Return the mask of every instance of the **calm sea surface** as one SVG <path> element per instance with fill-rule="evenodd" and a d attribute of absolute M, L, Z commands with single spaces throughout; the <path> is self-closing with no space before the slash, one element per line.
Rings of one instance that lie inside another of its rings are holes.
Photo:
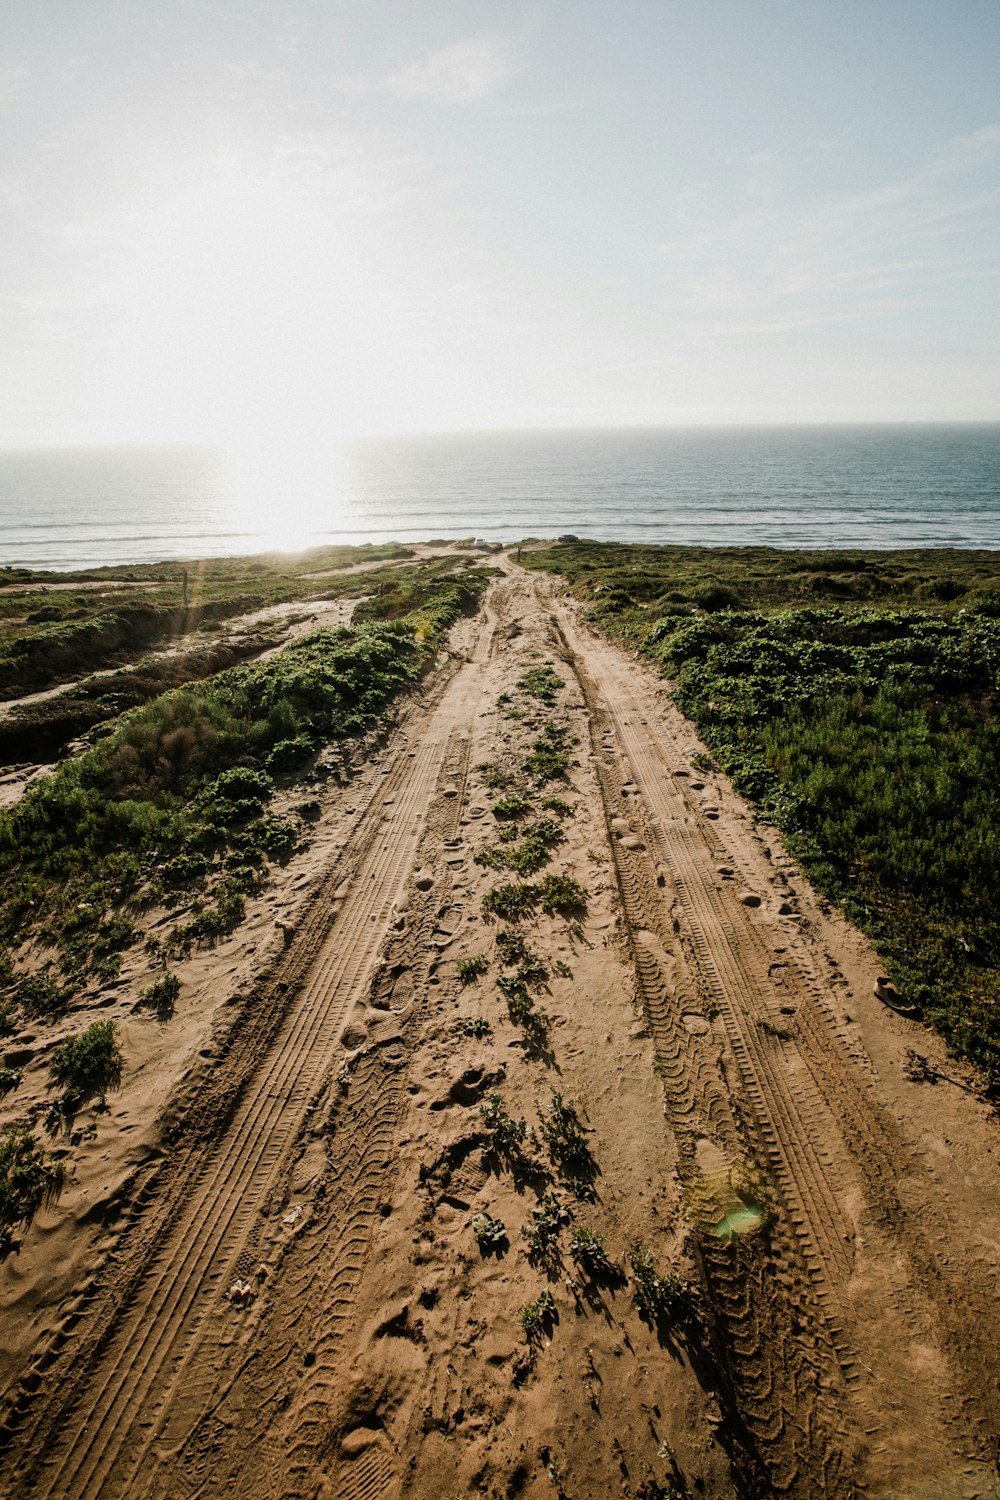
<path fill-rule="evenodd" d="M 298 548 L 332 542 L 409 541 L 476 535 L 502 541 L 567 532 L 603 539 L 706 545 L 770 545 L 782 547 L 1000 547 L 1000 423 L 943 426 L 671 429 L 502 433 L 384 439 L 352 445 L 318 466 L 292 450 L 261 470 L 234 469 L 209 451 L 150 448 L 0 452 L 0 564 L 52 569 Z"/>

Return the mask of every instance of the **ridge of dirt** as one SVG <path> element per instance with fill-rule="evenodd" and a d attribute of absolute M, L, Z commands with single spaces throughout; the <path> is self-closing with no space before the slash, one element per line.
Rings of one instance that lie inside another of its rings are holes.
<path fill-rule="evenodd" d="M 507 565 L 476 620 L 455 627 L 450 665 L 393 734 L 347 843 L 330 860 L 281 954 L 241 1005 L 226 1047 L 173 1098 L 159 1156 L 136 1171 L 115 1241 L 20 1384 L 5 1429 L 0 1485 L 8 1496 L 292 1497 L 612 1496 L 1000 1498 L 994 1435 L 1000 1430 L 994 1284 L 1000 1261 L 994 1113 L 962 1088 L 914 1083 L 904 1073 L 907 1046 L 954 1074 L 937 1040 L 871 998 L 877 960 L 858 934 L 826 907 L 721 776 L 693 770 L 699 743 L 650 671 L 589 630 L 557 586 Z M 576 911 L 530 911 L 512 927 L 534 955 L 533 978 L 517 980 L 482 898 L 509 880 L 542 881 L 549 872 L 579 881 L 588 894 Z M 559 832 L 539 873 L 521 876 L 497 864 L 514 847 L 491 808 L 506 790 L 525 791 L 536 819 L 554 792 Z M 668 1314 L 645 1318 L 636 1299 L 636 1245 L 677 1290 Z M 564 773 L 542 788 L 525 779 L 524 758 L 549 730 L 570 757 Z M 575 1177 L 546 1134 L 556 1096 L 580 1123 Z M 492 1152 L 485 1110 L 494 1097 L 526 1130 L 520 1147 Z M 561 1219 L 544 1256 L 525 1240 L 554 1192 Z M 571 1254 L 581 1229 L 602 1237 L 609 1266 L 590 1271 Z M 520 1314 L 545 1291 L 553 1306 L 526 1340 Z M 543 667 L 564 680 L 543 699 L 520 684 Z M 475 1214 L 503 1222 L 493 1248 L 476 1246 Z"/>

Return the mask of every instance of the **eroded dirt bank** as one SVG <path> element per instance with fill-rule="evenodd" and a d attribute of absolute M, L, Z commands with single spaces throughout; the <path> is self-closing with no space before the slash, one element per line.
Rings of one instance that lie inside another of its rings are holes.
<path fill-rule="evenodd" d="M 458 653 L 356 784 L 329 793 L 328 833 L 256 916 L 255 937 L 203 957 L 196 1015 L 154 1054 L 145 1120 L 138 1092 L 129 1108 L 156 1148 L 120 1226 L 102 1240 L 78 1203 L 77 1294 L 43 1299 L 46 1254 L 58 1289 L 58 1209 L 24 1243 L 23 1296 L 6 1295 L 5 1314 L 22 1357 L 13 1382 L 0 1489 L 13 1496 L 614 1496 L 997 1496 L 997 1121 L 962 1087 L 907 1079 L 908 1046 L 957 1077 L 935 1040 L 870 997 L 877 961 L 857 936 L 821 904 L 720 778 L 693 770 L 699 743 L 646 670 L 588 632 L 551 584 L 512 569 L 454 641 Z M 517 922 L 482 909 L 487 892 L 556 874 L 586 887 L 586 902 L 531 899 Z M 177 1077 L 214 1016 L 216 1044 L 183 1086 Z M 550 863 L 504 869 L 536 830 Z M 645 1264 L 661 1279 L 643 1309 L 635 1297 Z M 289 926 L 287 947 L 273 931 L 279 909 Z"/>

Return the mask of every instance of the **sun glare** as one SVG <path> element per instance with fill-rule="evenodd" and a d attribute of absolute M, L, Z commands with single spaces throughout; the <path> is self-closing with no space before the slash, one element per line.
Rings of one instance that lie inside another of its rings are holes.
<path fill-rule="evenodd" d="M 251 550 L 297 552 L 336 540 L 346 524 L 342 461 L 337 445 L 328 441 L 309 441 L 291 434 L 287 440 L 251 438 L 228 444 L 221 452 L 221 493 L 226 521 L 235 535 L 247 536 Z"/>

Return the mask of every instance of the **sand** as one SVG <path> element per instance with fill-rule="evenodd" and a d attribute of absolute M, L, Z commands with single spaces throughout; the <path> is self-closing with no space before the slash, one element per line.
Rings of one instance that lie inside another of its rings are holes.
<path fill-rule="evenodd" d="M 1000 1252 L 996 1117 L 936 1038 L 875 999 L 876 954 L 823 900 L 718 773 L 699 770 L 703 748 L 646 666 L 590 632 L 557 585 L 506 564 L 478 619 L 461 623 L 431 678 L 382 739 L 356 748 L 347 785 L 328 784 L 313 844 L 276 875 L 232 938 L 182 964 L 179 1007 L 165 1026 L 134 1006 L 142 960 L 103 998 L 99 1015 L 121 1021 L 127 1064 L 123 1087 L 68 1159 L 70 1181 L 1 1273 L 7 1427 L 0 1486 L 5 1496 L 654 1496 L 999 1496 L 993 1440 L 1000 1427 L 994 1286 Z M 587 886 L 586 912 L 529 917 L 522 933 L 550 973 L 535 997 L 550 1021 L 533 1039 L 509 1020 L 485 893 L 511 877 L 474 861 L 498 840 L 489 767 L 520 762 L 548 712 L 515 685 L 526 669 L 546 662 L 565 680 L 555 707 L 576 740 L 566 780 L 547 787 L 572 807 L 549 868 Z M 551 1263 L 532 1262 L 522 1231 L 557 1173 L 537 1136 L 523 1175 L 484 1151 L 482 1107 L 494 1096 L 537 1131 L 556 1093 L 578 1113 L 595 1169 L 590 1200 L 555 1182 L 571 1228 L 594 1230 L 618 1272 L 594 1278 L 572 1262 L 568 1224 Z M 635 1244 L 691 1288 L 692 1311 L 649 1323 L 637 1309 L 629 1260 Z M 548 1288 L 555 1312 L 529 1346 L 519 1315 Z M 470 1224 L 477 1212 L 502 1220 L 507 1241 L 481 1251 Z M 937 1082 L 913 1082 L 907 1048 L 926 1058 Z M 458 963 L 483 953 L 488 972 L 463 985 Z"/>

